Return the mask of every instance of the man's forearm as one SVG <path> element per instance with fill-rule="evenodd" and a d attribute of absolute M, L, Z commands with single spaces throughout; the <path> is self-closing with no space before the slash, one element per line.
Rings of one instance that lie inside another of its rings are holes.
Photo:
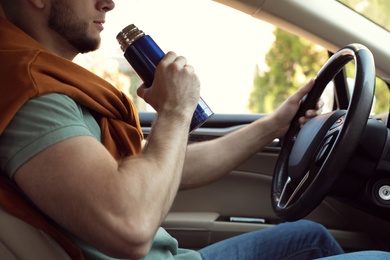
<path fill-rule="evenodd" d="M 157 120 L 153 123 L 152 131 L 143 150 L 142 157 L 149 163 L 155 164 L 156 166 L 155 172 L 151 176 L 155 185 L 146 184 L 146 189 L 153 189 L 152 193 L 157 197 L 151 202 L 155 203 L 160 200 L 159 204 L 162 206 L 161 211 L 161 221 L 164 219 L 172 204 L 177 191 L 179 187 L 187 147 L 188 135 L 188 124 L 186 124 L 177 120 L 168 119 L 157 116 Z M 132 167 L 131 162 L 129 167 Z"/>
<path fill-rule="evenodd" d="M 212 182 L 225 175 L 264 147 L 279 135 L 279 129 L 272 123 L 269 117 L 265 117 L 245 127 L 220 138 L 209 141 L 188 145 L 187 154 L 184 167 L 184 171 L 180 188 L 183 189 L 195 188 Z"/>

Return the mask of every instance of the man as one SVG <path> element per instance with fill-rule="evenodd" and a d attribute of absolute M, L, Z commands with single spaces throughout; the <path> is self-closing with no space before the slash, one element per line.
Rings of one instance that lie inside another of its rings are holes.
<path fill-rule="evenodd" d="M 40 210 L 50 218 L 81 247 L 87 259 L 110 259 L 117 258 L 136 259 L 144 257 L 151 259 L 212 259 L 230 257 L 237 259 L 234 254 L 247 254 L 246 258 L 261 259 L 296 257 L 300 259 L 318 257 L 341 253 L 341 248 L 321 226 L 307 221 L 281 225 L 265 232 L 256 232 L 198 251 L 177 249 L 177 242 L 159 227 L 169 211 L 178 189 L 195 188 L 212 182 L 222 177 L 271 141 L 286 132 L 303 96 L 309 92 L 313 84 L 312 80 L 293 95 L 274 113 L 222 138 L 187 146 L 188 130 L 192 115 L 200 96 L 200 83 L 198 78 L 184 57 L 168 52 L 157 67 L 153 85 L 149 89 L 142 85 L 138 90 L 138 94 L 157 111 L 157 115 L 146 144 L 142 147 L 142 134 L 135 108 L 125 96 L 106 82 L 71 62 L 77 54 L 92 51 L 98 48 L 106 13 L 114 8 L 113 0 L 0 0 L 6 19 L 0 18 L 0 51 L 2 84 L 0 88 L 1 106 L 3 117 L 0 122 L 0 168 Z M 319 112 L 311 109 L 299 122 L 303 124 Z"/>

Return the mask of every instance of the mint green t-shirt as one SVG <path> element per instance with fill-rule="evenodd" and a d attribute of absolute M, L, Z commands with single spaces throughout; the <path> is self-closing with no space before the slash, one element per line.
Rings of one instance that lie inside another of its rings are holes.
<path fill-rule="evenodd" d="M 72 137 L 81 136 L 92 136 L 100 140 L 101 135 L 99 126 L 89 111 L 83 107 L 75 103 L 72 99 L 65 95 L 59 94 L 49 94 L 28 101 L 18 112 L 4 131 L 0 136 L 0 170 L 8 175 L 12 179 L 17 169 L 35 155 L 50 146 L 56 143 Z M 180 260 L 178 259 L 195 260 L 201 259 L 200 255 L 197 251 L 178 248 L 177 240 L 172 237 L 163 229 L 159 228 L 149 253 L 144 259 L 159 259 L 157 260 L 171 259 Z M 74 241 L 83 250 L 86 260 L 113 260 L 115 259 L 105 255 L 81 241 L 75 238 L 71 237 Z"/>

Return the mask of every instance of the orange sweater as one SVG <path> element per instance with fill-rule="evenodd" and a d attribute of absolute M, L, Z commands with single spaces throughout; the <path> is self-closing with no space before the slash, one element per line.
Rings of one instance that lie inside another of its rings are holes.
<path fill-rule="evenodd" d="M 141 149 L 141 143 L 143 136 L 140 126 L 138 115 L 133 103 L 124 94 L 102 79 L 70 61 L 53 54 L 28 35 L 0 16 L 0 109 L 1 113 L 0 120 L 0 136 L 15 114 L 26 101 L 32 98 L 54 92 L 66 94 L 78 103 L 90 109 L 101 127 L 102 143 L 116 159 L 138 153 Z M 16 216 L 47 233 L 57 240 L 74 259 L 83 259 L 81 251 L 51 224 L 49 220 L 38 210 L 13 186 L 1 176 L 0 181 L 0 206 Z"/>
<path fill-rule="evenodd" d="M 115 158 L 119 159 L 124 156 L 139 153 L 143 137 L 139 122 L 137 110 L 131 100 L 124 94 L 107 82 L 94 74 L 72 62 L 51 53 L 29 36 L 3 18 L 0 18 L 0 108 L 1 113 L 0 122 L 0 135 L 18 110 L 28 99 L 54 92 L 66 94 L 78 103 L 90 109 L 95 116 L 100 115 L 97 119 L 102 131 L 102 142 Z"/>

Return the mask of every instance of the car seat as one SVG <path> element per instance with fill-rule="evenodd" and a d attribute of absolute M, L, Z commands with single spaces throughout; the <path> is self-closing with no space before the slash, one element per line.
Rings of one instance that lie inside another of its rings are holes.
<path fill-rule="evenodd" d="M 0 174 L 0 260 L 42 260 L 51 259 L 49 260 L 64 259 L 83 260 L 84 258 L 80 249 L 68 238 L 41 212 L 21 193 L 17 187 Z"/>
<path fill-rule="evenodd" d="M 52 238 L 44 232 L 23 221 L 7 212 L 2 208 L 0 208 L 0 259 L 7 260 L 57 260 L 55 259 L 71 260 L 71 258 L 65 250 Z"/>

